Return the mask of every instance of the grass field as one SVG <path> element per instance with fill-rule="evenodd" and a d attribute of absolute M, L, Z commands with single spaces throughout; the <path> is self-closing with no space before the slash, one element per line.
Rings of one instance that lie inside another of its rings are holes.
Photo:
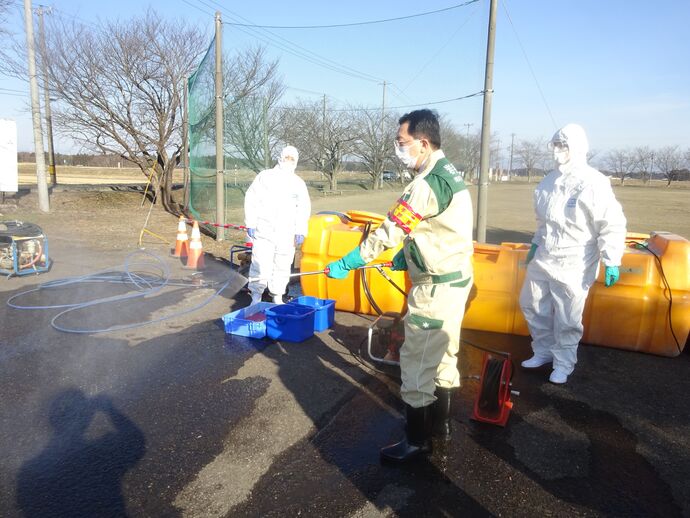
<path fill-rule="evenodd" d="M 628 231 L 635 232 L 668 231 L 690 239 L 690 182 L 675 182 L 669 187 L 662 181 L 653 181 L 646 185 L 633 181 L 627 181 L 622 187 L 614 180 L 614 190 L 624 209 L 628 222 Z M 536 184 L 536 180 L 529 184 L 522 178 L 514 181 L 490 184 L 488 192 L 487 241 L 494 243 L 505 241 L 527 242 L 534 230 L 534 217 L 532 207 L 532 192 Z M 402 189 L 398 182 L 385 183 L 383 191 L 368 191 L 369 176 L 361 173 L 343 173 L 339 185 L 343 195 L 324 197 L 318 188 L 310 188 L 313 212 L 328 210 L 342 211 L 353 210 L 365 210 L 385 214 Z M 59 184 L 117 183 L 146 182 L 142 174 L 138 169 L 71 167 L 58 167 L 57 174 Z M 231 187 L 227 192 L 226 201 L 228 209 L 227 222 L 243 223 L 243 206 L 244 189 Z M 35 185 L 35 164 L 20 164 L 20 185 Z M 237 176 L 239 183 L 250 181 L 255 175 L 249 171 L 238 171 Z M 318 181 L 322 175 L 315 172 L 299 172 L 305 180 Z M 477 185 L 470 185 L 469 189 L 476 205 Z M 177 170 L 175 181 L 182 181 L 181 170 Z"/>
<path fill-rule="evenodd" d="M 669 188 L 659 182 L 649 186 L 630 184 L 614 187 L 614 191 L 624 210 L 628 223 L 628 231 L 646 233 L 653 231 L 668 231 L 690 239 L 690 185 L 676 184 Z M 488 188 L 487 221 L 487 242 L 497 243 L 506 241 L 523 242 L 529 241 L 536 225 L 532 205 L 532 194 L 536 184 L 523 182 L 492 183 Z M 345 182 L 342 196 L 323 196 L 318 191 L 312 190 L 312 212 L 327 211 L 365 210 L 385 214 L 398 197 L 401 189 L 397 184 L 387 184 L 385 189 L 380 191 L 367 191 Z M 242 205 L 244 193 L 239 189 L 231 189 L 228 194 L 228 207 L 236 207 L 229 210 L 229 221 L 242 221 L 243 215 Z M 476 211 L 477 186 L 472 184 L 469 188 Z"/>

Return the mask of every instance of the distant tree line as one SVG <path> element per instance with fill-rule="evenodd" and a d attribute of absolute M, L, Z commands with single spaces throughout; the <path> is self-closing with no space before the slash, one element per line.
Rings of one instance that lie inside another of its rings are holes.
<path fill-rule="evenodd" d="M 597 150 L 591 150 L 588 157 L 591 164 L 606 174 L 618 178 L 623 185 L 626 179 L 638 179 L 646 183 L 655 178 L 662 178 L 669 185 L 674 181 L 688 181 L 690 173 L 690 148 L 682 150 L 677 146 L 666 146 L 656 149 L 644 146 L 634 148 L 614 149 L 602 153 Z M 513 170 L 512 174 L 527 177 L 529 182 L 533 175 L 540 176 L 553 169 L 553 161 L 544 141 L 538 139 L 530 141 L 519 141 L 515 148 L 515 152 L 518 168 Z"/>
<path fill-rule="evenodd" d="M 73 166 L 96 167 L 137 167 L 136 163 L 115 154 L 103 154 L 85 153 L 71 154 L 55 153 L 56 166 Z M 20 151 L 18 154 L 18 162 L 23 163 L 35 163 L 35 152 Z"/>

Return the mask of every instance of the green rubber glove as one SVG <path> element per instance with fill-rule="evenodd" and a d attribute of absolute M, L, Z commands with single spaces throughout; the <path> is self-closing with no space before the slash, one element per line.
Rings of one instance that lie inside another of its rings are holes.
<path fill-rule="evenodd" d="M 365 265 L 367 262 L 362 259 L 359 251 L 359 246 L 340 259 L 327 265 L 328 272 L 327 273 L 328 277 L 335 279 L 344 279 L 348 274 L 350 270 L 358 268 Z"/>
<path fill-rule="evenodd" d="M 613 286 L 619 279 L 620 274 L 618 266 L 607 266 L 605 269 L 605 286 L 608 287 Z"/>
<path fill-rule="evenodd" d="M 533 258 L 535 254 L 538 247 L 538 245 L 534 243 L 532 243 L 529 251 L 527 255 L 526 262 L 525 264 L 529 264 L 530 262 Z"/>
<path fill-rule="evenodd" d="M 392 263 L 391 270 L 396 271 L 406 271 L 408 268 L 402 247 L 392 259 Z"/>

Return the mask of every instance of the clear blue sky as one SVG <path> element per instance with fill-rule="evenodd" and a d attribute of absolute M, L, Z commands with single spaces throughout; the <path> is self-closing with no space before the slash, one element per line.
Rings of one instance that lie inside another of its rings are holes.
<path fill-rule="evenodd" d="M 517 139 L 546 138 L 566 122 L 580 122 L 588 132 L 592 147 L 600 150 L 646 145 L 654 148 L 669 145 L 690 146 L 690 40 L 685 36 L 690 20 L 689 0 L 648 1 L 626 0 L 575 0 L 557 2 L 498 0 L 493 106 L 491 128 L 506 150 L 513 132 Z M 387 83 L 386 106 L 422 105 L 475 93 L 483 89 L 489 1 L 483 0 L 437 14 L 384 23 L 328 29 L 279 29 L 261 30 L 224 25 L 224 50 L 256 44 L 265 45 L 270 56 L 280 60 L 280 73 L 289 88 L 283 102 L 296 98 L 317 99 L 327 93 L 330 105 L 381 106 L 384 79 Z M 287 2 L 208 0 L 151 0 L 148 5 L 166 17 L 182 17 L 206 30 L 212 37 L 214 10 L 220 10 L 224 21 L 279 26 L 331 25 L 402 17 L 458 5 L 460 0 L 432 0 L 422 3 L 381 0 L 338 2 L 309 1 Z M 90 23 L 99 19 L 128 18 L 141 14 L 147 5 L 133 0 L 100 3 L 86 0 L 61 0 L 54 15 Z M 461 131 L 477 132 L 481 127 L 482 99 L 474 98 L 429 106 L 446 115 Z M 18 120 L 20 150 L 30 149 L 33 143 L 26 97 L 0 92 L 0 117 Z M 0 89 L 28 90 L 28 85 L 0 77 Z M 10 19 L 10 28 L 23 35 L 23 24 L 19 12 Z M 313 63 L 326 60 L 334 67 L 351 71 L 343 74 Z M 311 57 L 307 60 L 286 51 L 286 47 Z M 58 151 L 71 151 L 64 143 L 58 144 Z"/>

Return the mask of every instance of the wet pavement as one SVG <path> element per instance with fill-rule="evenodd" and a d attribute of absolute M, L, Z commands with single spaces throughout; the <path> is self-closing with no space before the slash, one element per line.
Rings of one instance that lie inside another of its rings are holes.
<path fill-rule="evenodd" d="M 396 367 L 379 368 L 366 358 L 363 345 L 371 318 L 338 312 L 334 327 L 300 344 L 248 339 L 225 334 L 219 316 L 248 303 L 248 296 L 224 291 L 199 310 L 184 313 L 211 298 L 228 269 L 212 262 L 211 284 L 194 287 L 175 285 L 150 298 L 88 308 L 61 317 L 60 325 L 73 329 L 94 329 L 158 318 L 176 310 L 180 316 L 148 326 L 99 334 L 59 332 L 50 323 L 59 310 L 22 310 L 0 307 L 3 330 L 0 351 L 0 516 L 322 516 L 690 516 L 690 354 L 669 358 L 582 345 L 577 368 L 565 386 L 550 385 L 548 366 L 531 372 L 516 368 L 512 386 L 519 391 L 506 428 L 470 420 L 483 353 L 465 342 L 459 359 L 464 383 L 453 402 L 453 434 L 450 443 L 435 442 L 431 458 L 403 467 L 379 464 L 378 448 L 400 437 L 403 422 Z M 2 280 L 2 300 L 44 282 L 124 262 L 126 251 L 109 254 L 61 249 L 59 242 L 51 252 L 62 259 L 47 274 Z M 40 291 L 19 300 L 46 305 L 123 292 L 121 285 L 84 284 L 59 292 Z M 465 330 L 462 338 L 477 345 L 510 352 L 517 363 L 529 356 L 528 338 Z M 191 275 L 166 258 L 175 280 L 188 281 Z"/>

